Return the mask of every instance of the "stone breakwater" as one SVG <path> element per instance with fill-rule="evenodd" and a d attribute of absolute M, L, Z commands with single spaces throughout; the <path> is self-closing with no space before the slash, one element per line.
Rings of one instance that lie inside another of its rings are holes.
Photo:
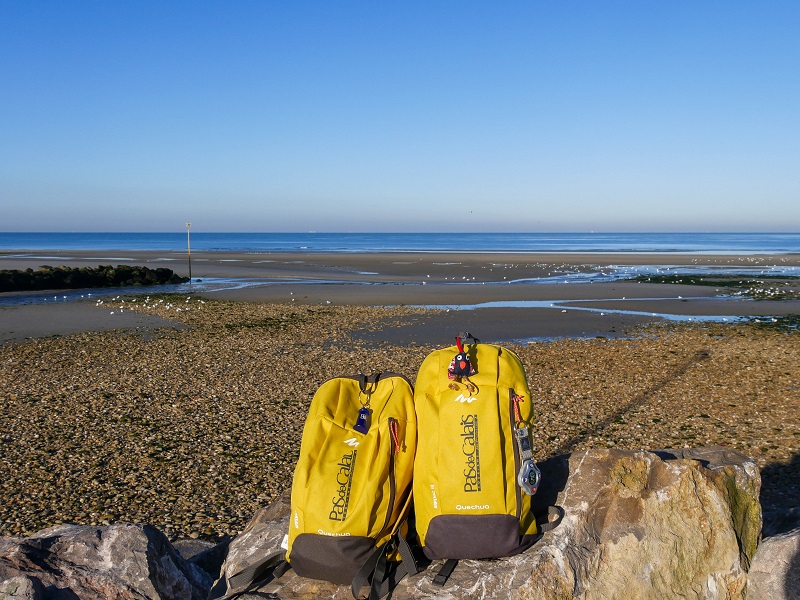
<path fill-rule="evenodd" d="M 152 269 L 144 266 L 118 265 L 114 267 L 109 265 L 94 267 L 41 266 L 38 270 L 29 269 L 24 270 L 0 270 L 0 292 L 59 290 L 106 287 L 143 286 L 173 284 L 189 282 L 189 278 L 177 275 L 171 269 L 163 268 Z"/>
<path fill-rule="evenodd" d="M 258 508 L 278 497 L 290 485 L 307 408 L 316 388 L 329 377 L 359 372 L 398 371 L 411 377 L 432 347 L 372 344 L 356 341 L 351 334 L 387 324 L 424 323 L 421 309 L 331 306 L 294 306 L 209 301 L 185 296 L 125 302 L 126 310 L 145 311 L 182 322 L 186 329 L 85 333 L 8 345 L 0 348 L 0 477 L 0 535 L 25 535 L 62 522 L 97 525 L 121 522 L 152 523 L 172 539 L 195 537 L 213 540 L 240 532 Z M 628 339 L 566 340 L 515 347 L 526 368 L 537 415 L 534 430 L 538 461 L 562 453 L 593 448 L 641 449 L 723 445 L 752 456 L 762 471 L 764 512 L 792 507 L 800 496 L 800 348 L 797 335 L 744 325 L 652 327 Z M 488 341 L 492 332 L 475 332 Z"/>

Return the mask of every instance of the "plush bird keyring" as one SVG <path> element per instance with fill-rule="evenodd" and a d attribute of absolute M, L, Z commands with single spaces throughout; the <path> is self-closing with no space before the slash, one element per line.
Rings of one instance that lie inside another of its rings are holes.
<path fill-rule="evenodd" d="M 448 368 L 448 378 L 456 382 L 460 382 L 463 380 L 466 386 L 471 391 L 478 389 L 469 380 L 470 376 L 475 374 L 476 370 L 472 365 L 465 349 L 462 343 L 461 336 L 455 338 L 458 352 L 451 362 Z"/>

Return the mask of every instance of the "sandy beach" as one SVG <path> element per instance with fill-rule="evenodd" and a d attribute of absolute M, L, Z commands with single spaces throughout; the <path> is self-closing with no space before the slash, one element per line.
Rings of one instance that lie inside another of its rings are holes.
<path fill-rule="evenodd" d="M 543 284 L 520 280 L 588 272 L 614 264 L 663 264 L 665 256 L 438 255 L 223 255 L 193 257 L 193 278 L 260 278 L 260 285 L 197 293 L 197 285 L 172 295 L 117 294 L 79 300 L 0 306 L 4 344 L 0 345 L 0 427 L 3 450 L 0 479 L 4 496 L 15 501 L 0 503 L 0 535 L 21 535 L 57 523 L 150 522 L 174 537 L 198 537 L 211 540 L 240 531 L 254 512 L 289 487 L 304 419 L 313 392 L 329 377 L 359 372 L 400 371 L 412 379 L 428 351 L 451 343 L 454 335 L 465 328 L 486 341 L 503 341 L 518 352 L 526 368 L 536 408 L 536 459 L 590 447 L 660 448 L 724 444 L 754 457 L 763 471 L 762 497 L 768 532 L 780 530 L 780 517 L 798 505 L 800 490 L 800 344 L 790 322 L 740 323 L 671 322 L 662 315 L 798 315 L 798 299 L 757 301 L 728 295 L 714 287 L 629 282 Z M 113 264 L 119 261 L 181 269 L 180 258 L 158 253 L 49 257 L 2 255 L 0 268 L 35 268 L 41 264 Z M 685 257 L 684 265 L 767 267 L 800 265 L 800 257 Z M 513 302 L 549 303 L 514 308 Z M 502 304 L 465 309 L 488 301 Z"/>
<path fill-rule="evenodd" d="M 381 306 L 430 306 L 451 308 L 446 312 L 425 318 L 425 327 L 384 327 L 385 340 L 401 343 L 434 343 L 455 330 L 479 331 L 496 342 L 563 337 L 620 336 L 627 327 L 678 317 L 776 316 L 800 313 L 799 300 L 763 301 L 731 300 L 725 292 L 714 287 L 654 284 L 626 281 L 603 281 L 602 273 L 643 266 L 708 270 L 744 269 L 756 274 L 775 268 L 800 270 L 800 255 L 765 255 L 629 254 L 537 254 L 393 252 L 381 253 L 292 253 L 200 252 L 191 256 L 193 285 L 182 286 L 181 292 L 209 298 L 264 303 Z M 111 250 L 104 252 L 0 252 L 0 269 L 35 269 L 44 264 L 78 267 L 105 264 L 134 264 L 154 267 L 165 266 L 184 276 L 190 271 L 186 252 L 142 252 Z M 65 308 L 43 292 L 51 307 L 50 334 L 62 334 L 80 329 L 113 328 L 113 319 L 93 319 L 95 313 Z M 29 306 L 0 306 L 0 342 L 41 335 L 43 331 Z M 150 326 L 147 322 L 130 323 L 131 315 L 115 312 L 119 327 Z M 37 327 L 26 327 L 25 322 L 36 323 Z M 213 281 L 221 282 L 207 292 Z"/>
<path fill-rule="evenodd" d="M 800 266 L 800 254 L 725 254 L 633 253 L 629 252 L 603 253 L 394 252 L 366 253 L 194 251 L 191 256 L 192 277 L 206 277 L 295 278 L 393 283 L 423 283 L 476 281 L 481 282 L 501 282 L 548 275 L 575 269 L 585 271 L 597 266 L 618 265 L 689 265 L 711 267 L 741 267 Z M 182 275 L 188 275 L 189 259 L 186 251 L 138 251 L 109 249 L 105 251 L 0 251 L 0 269 L 17 269 L 36 268 L 41 265 L 92 266 L 117 263 L 167 267 Z"/>

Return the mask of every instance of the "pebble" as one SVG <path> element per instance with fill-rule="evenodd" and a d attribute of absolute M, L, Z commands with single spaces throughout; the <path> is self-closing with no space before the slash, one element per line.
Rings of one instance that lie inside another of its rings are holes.
<path fill-rule="evenodd" d="M 173 537 L 214 540 L 239 533 L 257 510 L 290 486 L 306 412 L 316 388 L 332 376 L 395 370 L 414 380 L 418 366 L 433 347 L 413 344 L 393 348 L 354 340 L 349 332 L 425 314 L 420 308 L 273 305 L 191 299 L 191 310 L 178 313 L 170 307 L 189 299 L 155 297 L 133 309 L 181 320 L 188 329 L 165 328 L 156 332 L 118 331 L 69 335 L 6 345 L 0 348 L 0 523 L 0 535 L 26 535 L 56 523 L 148 522 Z M 627 339 L 561 340 L 514 346 L 526 369 L 537 416 L 533 425 L 537 461 L 561 453 L 593 447 L 648 449 L 690 446 L 726 445 L 754 457 L 765 475 L 761 501 L 774 506 L 790 506 L 800 495 L 800 346 L 797 332 L 782 333 L 739 324 L 713 325 L 696 324 L 649 327 Z"/>

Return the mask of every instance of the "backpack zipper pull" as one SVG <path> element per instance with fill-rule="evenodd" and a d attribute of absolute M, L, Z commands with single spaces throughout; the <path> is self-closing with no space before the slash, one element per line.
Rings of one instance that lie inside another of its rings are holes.
<path fill-rule="evenodd" d="M 401 449 L 398 430 L 398 424 L 397 420 L 393 418 L 389 418 L 388 422 L 389 426 L 389 430 L 393 444 L 394 453 L 399 453 Z"/>
<path fill-rule="evenodd" d="M 518 427 L 522 424 L 524 424 L 523 420 L 521 416 L 520 403 L 524 401 L 524 397 L 516 394 L 511 391 L 513 404 L 515 421 L 515 425 Z"/>
<path fill-rule="evenodd" d="M 521 425 L 515 428 L 515 439 L 518 447 L 521 464 L 517 477 L 517 482 L 521 489 L 528 495 L 533 495 L 537 492 L 541 478 L 541 474 L 532 457 L 533 455 L 529 428 L 523 425 Z"/>
<path fill-rule="evenodd" d="M 514 432 L 519 454 L 521 466 L 517 478 L 517 483 L 524 492 L 529 495 L 533 495 L 537 492 L 541 478 L 541 474 L 533 459 L 532 445 L 529 424 L 522 419 L 520 407 L 520 403 L 524 401 L 523 397 L 512 393 L 512 398 L 515 421 L 515 428 Z"/>
<path fill-rule="evenodd" d="M 362 405 L 358 412 L 357 419 L 353 429 L 362 434 L 366 435 L 369 429 L 370 425 L 371 410 L 369 408 L 371 396 L 371 392 L 362 385 L 362 392 L 366 399 L 365 401 L 361 401 L 361 394 L 359 395 L 359 399 Z"/>
<path fill-rule="evenodd" d="M 369 429 L 370 414 L 370 410 L 366 407 L 362 407 L 358 412 L 357 420 L 353 428 L 356 431 L 365 435 L 366 435 Z"/>

